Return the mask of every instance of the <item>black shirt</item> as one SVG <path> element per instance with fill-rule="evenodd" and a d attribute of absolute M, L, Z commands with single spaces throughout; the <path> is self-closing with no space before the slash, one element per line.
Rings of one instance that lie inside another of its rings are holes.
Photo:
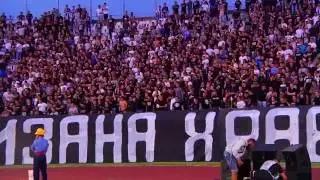
<path fill-rule="evenodd" d="M 288 103 L 284 102 L 285 103 L 279 103 L 279 106 L 282 107 L 288 107 Z"/>
<path fill-rule="evenodd" d="M 209 109 L 210 107 L 210 102 L 208 98 L 202 98 L 201 101 L 201 105 L 203 109 Z"/>
<path fill-rule="evenodd" d="M 145 111 L 148 112 L 152 112 L 153 110 L 154 105 L 153 101 L 146 101 L 145 104 Z"/>
<path fill-rule="evenodd" d="M 276 175 L 283 173 L 282 167 L 277 163 L 277 164 L 272 165 L 269 169 L 270 173 L 274 176 L 278 176 Z"/>
<path fill-rule="evenodd" d="M 177 14 L 179 13 L 179 5 L 176 4 L 175 6 L 174 4 L 172 8 L 174 13 Z"/>
<path fill-rule="evenodd" d="M 137 110 L 142 110 L 143 112 L 146 108 L 146 106 L 144 104 L 143 99 L 138 99 L 137 103 L 136 107 L 137 105 L 136 109 L 137 107 Z"/>
<path fill-rule="evenodd" d="M 236 8 L 239 9 L 241 5 L 241 1 L 237 0 L 235 3 Z"/>
<path fill-rule="evenodd" d="M 212 96 L 212 100 L 211 104 L 212 102 L 212 107 L 217 107 L 215 108 L 220 107 L 221 103 L 221 101 L 219 97 L 218 96 L 214 96 L 213 98 Z"/>
<path fill-rule="evenodd" d="M 299 105 L 306 105 L 307 101 L 306 96 L 304 93 L 302 93 L 298 95 L 298 99 Z"/>
<path fill-rule="evenodd" d="M 174 103 L 173 104 L 173 109 L 176 110 L 182 110 L 182 104 L 180 102 L 176 102 Z"/>
<path fill-rule="evenodd" d="M 6 68 L 6 63 L 4 62 L 0 62 L 0 70 L 5 70 Z"/>
<path fill-rule="evenodd" d="M 187 7 L 186 3 L 182 3 L 181 6 L 181 13 L 186 13 L 186 9 Z"/>
<path fill-rule="evenodd" d="M 132 112 L 136 112 L 137 110 L 137 106 L 138 102 L 135 100 L 131 100 L 133 101 L 129 101 L 128 105 L 129 104 L 128 108 L 129 106 L 129 109 L 128 110 Z"/>
<path fill-rule="evenodd" d="M 320 105 L 320 96 L 315 96 L 317 97 L 314 97 L 313 101 L 314 103 L 314 105 Z"/>
<path fill-rule="evenodd" d="M 193 5 L 192 1 L 190 1 L 187 3 L 187 7 L 190 11 L 192 9 Z"/>
<path fill-rule="evenodd" d="M 114 29 L 114 25 L 115 27 L 114 22 L 115 20 L 112 18 L 113 19 L 109 19 L 108 22 L 108 27 L 112 29 Z"/>
<path fill-rule="evenodd" d="M 167 13 L 169 10 L 170 9 L 166 6 L 165 5 L 162 9 L 163 14 L 164 13 Z"/>
<path fill-rule="evenodd" d="M 191 103 L 189 108 L 191 109 L 189 110 L 199 110 L 200 108 L 200 104 L 198 103 L 193 102 Z"/>
<path fill-rule="evenodd" d="M 166 102 L 163 100 L 157 100 L 156 103 L 156 109 L 159 110 L 166 110 Z"/>
<path fill-rule="evenodd" d="M 118 102 L 114 100 L 113 102 L 112 100 L 111 107 L 112 111 L 115 112 L 119 112 L 119 106 Z"/>
<path fill-rule="evenodd" d="M 261 90 L 256 94 L 257 96 L 257 100 L 260 101 L 266 101 L 266 97 L 267 93 L 266 91 Z"/>
<path fill-rule="evenodd" d="M 30 13 L 29 12 L 26 16 L 26 17 L 29 22 L 31 22 L 31 21 L 33 17 L 34 16 Z"/>
<path fill-rule="evenodd" d="M 128 15 L 124 15 L 123 18 L 123 22 L 126 22 L 127 23 L 130 17 Z"/>
<path fill-rule="evenodd" d="M 194 1 L 193 6 L 193 7 L 195 10 L 200 8 L 200 2 L 198 0 Z"/>

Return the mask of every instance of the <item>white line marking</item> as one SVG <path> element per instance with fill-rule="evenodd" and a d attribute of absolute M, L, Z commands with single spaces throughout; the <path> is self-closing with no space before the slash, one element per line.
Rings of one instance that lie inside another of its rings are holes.
<path fill-rule="evenodd" d="M 28 180 L 34 180 L 33 175 L 33 170 L 28 170 Z"/>

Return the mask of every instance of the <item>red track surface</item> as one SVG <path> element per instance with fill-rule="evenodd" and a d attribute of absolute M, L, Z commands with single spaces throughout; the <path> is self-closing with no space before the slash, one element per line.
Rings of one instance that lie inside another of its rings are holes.
<path fill-rule="evenodd" d="M 209 167 L 205 166 L 195 167 L 181 167 L 173 166 L 175 167 L 163 166 L 149 166 L 145 167 L 79 167 L 49 168 L 48 170 L 49 180 L 117 180 L 219 180 L 220 169 L 217 167 Z M 20 168 L 15 168 L 11 169 L 7 168 L 0 168 L 0 180 L 28 180 L 28 169 Z M 320 176 L 320 169 L 313 169 L 313 179 L 318 180 Z"/>

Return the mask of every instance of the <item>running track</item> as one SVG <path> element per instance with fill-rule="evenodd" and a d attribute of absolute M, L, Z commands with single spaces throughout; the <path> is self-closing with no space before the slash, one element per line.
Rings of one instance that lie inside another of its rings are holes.
<path fill-rule="evenodd" d="M 220 171 L 219 167 L 201 166 L 134 166 L 130 167 L 127 166 L 123 167 L 64 167 L 48 168 L 48 175 L 50 180 L 87 180 L 91 179 L 96 180 L 163 180 L 219 180 L 220 175 Z M 28 168 L 0 168 L 0 180 L 28 180 Z M 313 169 L 313 179 L 316 180 L 316 176 L 319 180 L 320 174 L 320 169 Z"/>

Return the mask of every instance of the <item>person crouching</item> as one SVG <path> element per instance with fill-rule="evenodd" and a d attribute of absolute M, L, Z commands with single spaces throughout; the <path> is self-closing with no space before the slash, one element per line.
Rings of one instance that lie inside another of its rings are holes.
<path fill-rule="evenodd" d="M 256 140 L 251 138 L 251 139 L 246 140 L 242 139 L 236 141 L 231 144 L 227 145 L 225 150 L 224 153 L 224 159 L 226 163 L 228 170 L 231 171 L 231 180 L 238 180 L 238 168 L 242 166 L 244 163 L 242 160 L 242 158 L 247 152 L 248 151 L 253 149 L 256 143 Z"/>
<path fill-rule="evenodd" d="M 277 180 L 281 178 L 282 180 L 286 180 L 288 179 L 286 174 L 282 167 L 281 166 L 278 160 L 274 159 L 276 160 L 271 160 L 265 161 L 259 170 L 253 173 L 253 180 Z"/>

